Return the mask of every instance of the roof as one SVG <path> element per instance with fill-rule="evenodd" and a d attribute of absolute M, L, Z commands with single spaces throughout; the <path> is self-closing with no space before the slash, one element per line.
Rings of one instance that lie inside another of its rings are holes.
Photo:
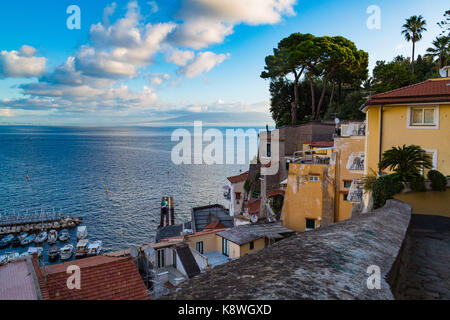
<path fill-rule="evenodd" d="M 242 182 L 246 180 L 248 176 L 248 171 L 245 172 L 239 175 L 228 177 L 227 178 L 232 184 Z"/>
<path fill-rule="evenodd" d="M 42 295 L 45 300 L 143 300 L 150 299 L 147 289 L 135 265 L 130 257 L 109 257 L 101 255 L 99 256 L 57 264 L 39 268 L 38 277 Z M 81 270 L 81 289 L 77 290 L 69 290 L 66 284 L 68 277 L 67 268 L 73 265 L 77 265 Z M 44 278 L 44 271 L 47 276 Z M 37 261 L 35 261 L 35 270 Z"/>
<path fill-rule="evenodd" d="M 248 209 L 248 213 L 251 214 L 258 214 L 260 209 L 261 201 L 261 199 L 256 199 L 258 200 L 254 200 L 245 204 L 244 205 L 244 209 Z M 280 195 L 284 195 L 285 191 L 281 190 L 275 190 L 266 194 L 266 197 L 269 198 L 276 197 L 274 196 Z"/>
<path fill-rule="evenodd" d="M 229 211 L 223 206 L 219 204 L 211 205 L 193 208 L 191 214 L 192 224 L 192 228 L 194 232 L 203 231 L 206 226 L 213 222 L 218 221 L 228 228 L 234 226 L 234 222 L 233 217 L 229 216 Z"/>
<path fill-rule="evenodd" d="M 155 241 L 158 242 L 162 239 L 170 238 L 173 237 L 181 235 L 184 229 L 191 229 L 191 222 L 187 222 L 183 224 L 182 224 L 166 226 L 167 227 L 158 228 L 156 236 Z"/>
<path fill-rule="evenodd" d="M 217 250 L 213 250 L 215 251 L 206 252 L 202 254 L 208 259 L 208 264 L 212 266 L 211 267 L 212 269 L 217 266 L 224 264 L 233 259 L 228 257 L 227 257 Z"/>
<path fill-rule="evenodd" d="M 205 226 L 204 230 L 207 231 L 205 230 L 218 229 L 222 229 L 227 227 L 219 221 L 214 221 L 216 222 L 212 222 L 206 226 Z"/>
<path fill-rule="evenodd" d="M 389 91 L 374 95 L 366 102 L 364 106 L 374 105 L 397 104 L 409 103 L 444 102 L 450 102 L 450 78 L 439 78 L 437 79 L 430 79 L 426 81 Z"/>
<path fill-rule="evenodd" d="M 213 234 L 224 230 L 227 228 L 220 228 L 216 229 L 212 229 L 206 230 L 206 229 L 202 231 L 190 234 L 187 234 L 186 237 L 189 238 L 204 235 L 209 234 Z M 156 244 L 152 244 L 150 245 L 154 248 L 156 248 L 155 246 L 169 242 L 176 243 L 177 240 L 181 241 L 183 240 L 185 236 L 183 235 L 179 235 L 181 236 L 170 237 L 172 238 L 161 239 L 161 242 L 155 245 Z"/>
<path fill-rule="evenodd" d="M 40 295 L 39 288 L 35 280 L 37 280 L 31 260 L 19 260 L 21 261 L 11 262 L 0 267 L 0 300 L 38 300 Z"/>
<path fill-rule="evenodd" d="M 333 147 L 334 145 L 334 141 L 307 141 L 302 144 L 306 144 L 312 147 Z"/>
<path fill-rule="evenodd" d="M 278 223 L 273 223 L 269 224 L 250 224 L 238 226 L 233 228 L 227 229 L 216 234 L 222 237 L 239 245 L 243 245 L 244 244 L 264 237 L 274 239 L 282 239 L 286 235 L 295 233 L 296 232 L 285 227 Z"/>
<path fill-rule="evenodd" d="M 176 251 L 185 271 L 189 278 L 191 278 L 199 274 L 200 274 L 200 269 L 195 259 L 189 246 L 185 245 L 187 246 L 181 246 L 176 248 Z"/>

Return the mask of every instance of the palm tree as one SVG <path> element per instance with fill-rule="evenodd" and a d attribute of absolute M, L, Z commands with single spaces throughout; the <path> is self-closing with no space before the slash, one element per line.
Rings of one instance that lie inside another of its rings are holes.
<path fill-rule="evenodd" d="M 402 34 L 404 34 L 406 40 L 412 42 L 412 71 L 414 74 L 414 61 L 415 47 L 415 43 L 422 38 L 422 32 L 428 30 L 424 27 L 426 26 L 426 22 L 421 15 L 418 16 L 414 15 L 407 19 L 406 18 L 406 23 L 402 26 L 403 30 L 402 29 Z"/>
<path fill-rule="evenodd" d="M 382 156 L 382 159 L 379 163 L 379 170 L 389 169 L 397 174 L 401 181 L 407 182 L 420 175 L 422 169 L 430 169 L 433 167 L 431 158 L 420 146 L 414 145 L 407 146 L 403 144 L 403 147 L 394 147 L 384 152 Z"/>
<path fill-rule="evenodd" d="M 450 51 L 449 48 L 449 40 L 450 38 L 447 36 L 443 36 L 439 37 L 435 37 L 437 38 L 432 42 L 433 47 L 428 48 L 427 51 L 427 56 L 432 56 L 430 57 L 436 58 L 439 63 L 439 67 L 441 68 L 445 66 Z"/>

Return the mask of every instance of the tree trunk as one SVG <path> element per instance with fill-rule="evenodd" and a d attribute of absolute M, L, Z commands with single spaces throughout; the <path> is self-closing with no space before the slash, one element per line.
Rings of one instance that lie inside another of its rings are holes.
<path fill-rule="evenodd" d="M 304 65 L 298 74 L 294 68 L 293 72 L 295 78 L 294 79 L 294 100 L 291 104 L 291 114 L 292 126 L 295 126 L 297 123 L 296 113 L 299 101 L 298 90 L 298 83 L 301 76 L 305 68 Z"/>
<path fill-rule="evenodd" d="M 413 43 L 412 48 L 412 72 L 414 75 L 414 63 L 415 59 L 414 61 L 415 49 L 415 43 L 413 40 L 412 45 Z"/>
<path fill-rule="evenodd" d="M 342 85 L 341 81 L 339 81 L 338 88 L 339 89 L 338 92 L 338 108 L 339 110 L 340 106 L 342 98 Z"/>
<path fill-rule="evenodd" d="M 311 74 L 309 77 L 310 82 L 311 96 L 311 101 L 312 117 L 313 121 L 315 118 L 315 100 L 314 87 L 313 82 Z"/>
<path fill-rule="evenodd" d="M 313 120 L 318 120 L 318 119 L 320 115 L 321 108 L 324 100 L 325 94 L 327 87 L 328 83 L 328 79 L 326 76 L 324 79 L 322 92 L 321 95 L 317 108 L 316 113 L 316 119 Z"/>
<path fill-rule="evenodd" d="M 336 86 L 335 82 L 333 82 L 331 95 L 330 98 L 329 105 L 330 107 L 333 102 L 334 95 L 335 89 L 335 84 Z"/>

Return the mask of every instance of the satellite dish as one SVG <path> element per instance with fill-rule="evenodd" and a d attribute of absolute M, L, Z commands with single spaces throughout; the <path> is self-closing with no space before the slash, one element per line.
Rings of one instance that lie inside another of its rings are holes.
<path fill-rule="evenodd" d="M 257 223 L 258 221 L 258 216 L 256 215 L 252 215 L 251 218 L 251 222 L 253 223 Z"/>
<path fill-rule="evenodd" d="M 130 254 L 132 258 L 137 258 L 138 256 L 138 251 L 137 247 L 133 246 L 131 246 L 130 249 Z"/>
<path fill-rule="evenodd" d="M 448 77 L 448 67 L 443 67 L 445 68 L 441 68 L 439 71 L 441 77 Z"/>
<path fill-rule="evenodd" d="M 334 121 L 335 121 L 335 124 L 339 124 L 340 123 L 340 119 L 336 117 Z"/>

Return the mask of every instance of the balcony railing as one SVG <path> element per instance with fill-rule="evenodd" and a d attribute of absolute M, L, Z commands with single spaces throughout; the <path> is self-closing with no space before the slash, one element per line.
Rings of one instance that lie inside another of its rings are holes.
<path fill-rule="evenodd" d="M 354 179 L 350 187 L 349 193 L 347 197 L 347 199 L 348 201 L 358 203 L 362 201 L 363 194 L 363 190 L 362 186 L 361 181 L 360 179 Z"/>

